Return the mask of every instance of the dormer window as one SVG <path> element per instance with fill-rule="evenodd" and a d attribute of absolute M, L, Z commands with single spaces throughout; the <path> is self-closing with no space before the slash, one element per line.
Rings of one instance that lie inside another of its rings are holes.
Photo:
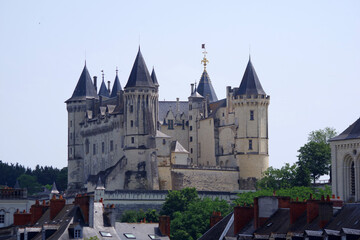
<path fill-rule="evenodd" d="M 249 150 L 252 150 L 253 148 L 253 144 L 252 140 L 249 140 Z"/>
<path fill-rule="evenodd" d="M 130 113 L 134 112 L 133 111 L 133 105 L 130 105 Z"/>
<path fill-rule="evenodd" d="M 173 124 L 173 120 L 168 120 L 168 129 L 174 129 Z"/>

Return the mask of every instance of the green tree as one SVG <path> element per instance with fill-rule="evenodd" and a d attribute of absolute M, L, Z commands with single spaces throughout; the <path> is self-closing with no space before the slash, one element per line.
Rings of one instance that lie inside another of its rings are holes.
<path fill-rule="evenodd" d="M 42 190 L 41 186 L 42 187 L 37 181 L 36 177 L 27 174 L 23 174 L 16 180 L 18 180 L 21 188 L 27 188 L 29 195 L 34 195 L 32 194 L 37 193 L 41 191 Z"/>
<path fill-rule="evenodd" d="M 160 214 L 170 216 L 172 220 L 173 218 L 173 213 L 178 211 L 180 212 L 184 212 L 187 208 L 190 202 L 195 201 L 199 199 L 198 194 L 195 188 L 185 188 L 179 191 L 175 190 L 173 191 L 169 191 L 169 192 L 165 199 L 165 202 L 162 207 Z"/>
<path fill-rule="evenodd" d="M 337 135 L 336 129 L 331 127 L 326 127 L 323 129 L 321 129 L 310 132 L 308 139 L 309 142 L 315 142 L 319 143 L 321 142 L 328 143 L 329 140 Z"/>
<path fill-rule="evenodd" d="M 272 167 L 269 167 L 263 174 L 263 175 L 262 179 L 257 182 L 257 187 L 260 189 L 274 189 L 287 188 L 291 187 L 296 186 L 296 176 L 297 168 L 298 168 L 296 164 L 291 165 L 287 162 L 281 169 L 277 169 Z"/>
<path fill-rule="evenodd" d="M 321 176 L 329 173 L 331 152 L 329 144 L 322 142 L 315 142 L 311 141 L 303 146 L 297 151 L 301 154 L 298 155 L 298 165 L 308 169 L 309 172 L 314 184 L 315 184 L 315 180 Z"/>

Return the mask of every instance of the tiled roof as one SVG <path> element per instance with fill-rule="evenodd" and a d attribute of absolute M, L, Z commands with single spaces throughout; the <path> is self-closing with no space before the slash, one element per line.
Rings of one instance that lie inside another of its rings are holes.
<path fill-rule="evenodd" d="M 343 207 L 339 212 L 330 222 L 325 228 L 327 229 L 336 230 L 340 231 L 343 228 L 360 229 L 360 203 L 351 203 L 343 206 Z"/>
<path fill-rule="evenodd" d="M 287 232 L 290 220 L 290 216 L 289 209 L 281 208 L 280 208 L 266 221 L 262 227 L 258 228 L 255 232 L 255 234 L 262 235 L 269 235 L 272 233 L 282 233 L 286 234 Z"/>
<path fill-rule="evenodd" d="M 118 74 L 116 74 L 116 75 L 112 89 L 110 97 L 113 98 L 117 97 L 117 92 L 122 90 L 120 82 L 118 76 Z"/>
<path fill-rule="evenodd" d="M 154 70 L 154 68 L 152 69 L 151 78 L 155 86 L 159 86 L 157 79 L 156 74 Z"/>
<path fill-rule="evenodd" d="M 339 135 L 329 140 L 330 141 L 335 141 L 351 139 L 356 139 L 360 138 L 360 118 L 357 120 L 344 131 Z"/>
<path fill-rule="evenodd" d="M 104 79 L 101 84 L 100 89 L 98 95 L 101 96 L 105 97 L 109 97 L 109 92 L 104 81 Z"/>
<path fill-rule="evenodd" d="M 156 239 L 163 240 L 168 240 L 170 239 L 166 236 L 162 236 L 158 227 L 159 223 L 124 223 L 116 222 L 115 224 L 115 228 L 117 232 L 117 233 L 121 240 L 127 240 L 129 239 L 124 236 L 124 233 L 129 233 L 133 234 L 136 238 L 137 239 L 148 239 L 150 240 L 149 234 L 154 234 L 156 237 Z"/>
<path fill-rule="evenodd" d="M 177 114 L 176 111 L 177 101 L 159 101 L 159 109 L 158 118 L 161 123 L 165 118 L 167 114 L 167 112 L 171 109 L 175 115 Z M 186 101 L 179 101 L 179 113 L 185 113 L 186 118 L 188 115 L 188 102 Z"/>

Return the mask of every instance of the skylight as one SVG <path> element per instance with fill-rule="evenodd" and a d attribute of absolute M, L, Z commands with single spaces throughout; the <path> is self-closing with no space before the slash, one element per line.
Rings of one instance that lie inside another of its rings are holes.
<path fill-rule="evenodd" d="M 136 237 L 131 233 L 124 233 L 124 236 L 129 239 L 136 239 Z"/>
<path fill-rule="evenodd" d="M 147 235 L 151 238 L 149 239 L 155 239 L 157 237 L 153 234 L 149 234 Z"/>
<path fill-rule="evenodd" d="M 112 236 L 110 232 L 100 231 L 99 232 L 102 237 L 112 237 Z"/>

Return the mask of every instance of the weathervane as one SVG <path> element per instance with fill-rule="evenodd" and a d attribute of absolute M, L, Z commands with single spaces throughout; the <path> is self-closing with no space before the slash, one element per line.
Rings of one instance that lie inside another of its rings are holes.
<path fill-rule="evenodd" d="M 201 61 L 201 62 L 204 66 L 204 70 L 206 70 L 207 63 L 209 63 L 209 62 L 206 57 L 207 52 L 206 51 L 205 44 L 202 44 L 202 49 L 204 49 L 203 53 L 204 55 L 204 57 Z"/>

